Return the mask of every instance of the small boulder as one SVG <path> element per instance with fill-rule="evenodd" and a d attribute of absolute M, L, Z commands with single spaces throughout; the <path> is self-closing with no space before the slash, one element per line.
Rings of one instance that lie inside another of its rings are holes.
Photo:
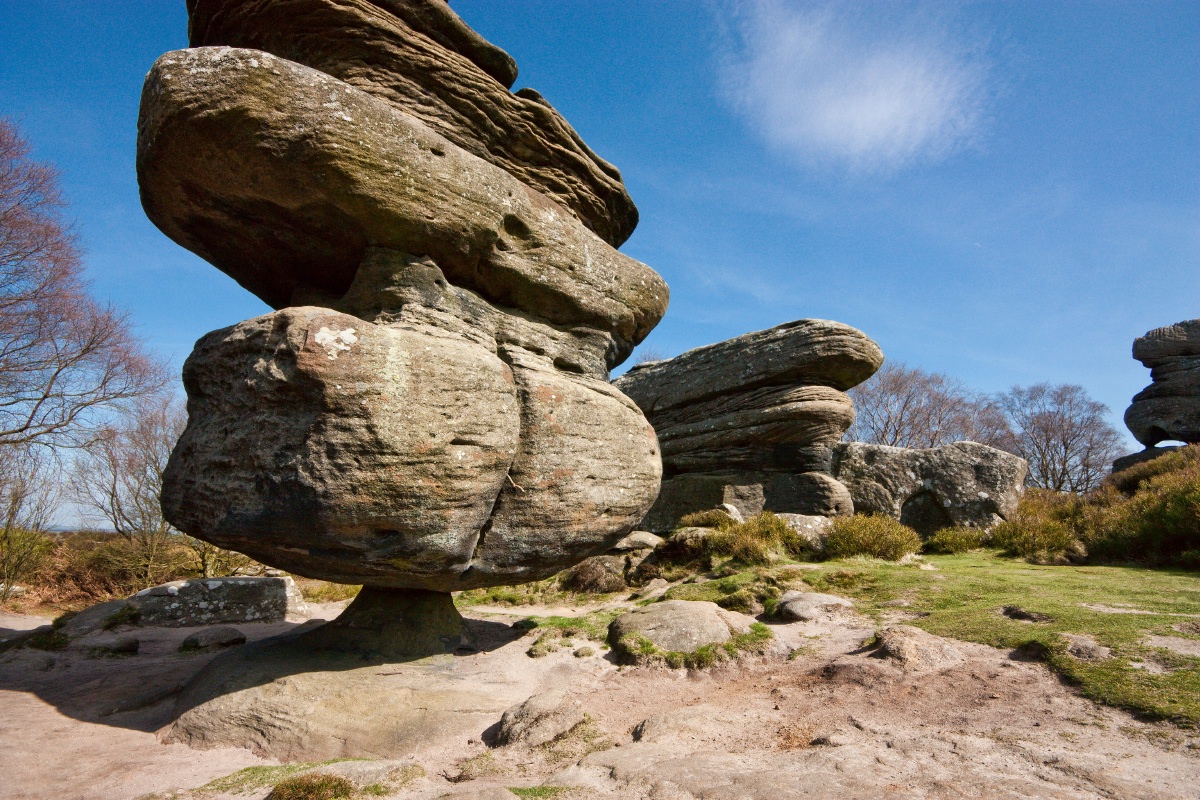
<path fill-rule="evenodd" d="M 562 689 L 555 689 L 532 696 L 523 702 L 506 710 L 501 718 L 496 740 L 499 745 L 523 744 L 533 748 L 554 740 L 584 721 L 586 717 L 579 702 Z"/>
<path fill-rule="evenodd" d="M 246 635 L 236 628 L 229 626 L 219 626 L 198 631 L 187 636 L 179 646 L 179 652 L 194 652 L 215 650 L 243 644 L 247 641 Z"/>
<path fill-rule="evenodd" d="M 825 516 L 781 513 L 776 515 L 805 540 L 813 551 L 819 553 L 824 550 L 825 542 L 833 528 L 833 520 Z"/>
<path fill-rule="evenodd" d="M 897 625 L 883 630 L 878 637 L 878 656 L 894 660 L 906 669 L 923 672 L 940 670 L 960 664 L 965 659 L 960 651 L 948 641 L 911 626 Z"/>
<path fill-rule="evenodd" d="M 783 619 L 803 621 L 812 621 L 846 609 L 852 609 L 854 604 L 847 599 L 827 594 L 808 592 L 788 591 L 780 599 L 775 613 Z"/>
<path fill-rule="evenodd" d="M 1110 658 L 1112 653 L 1110 648 L 1100 645 L 1091 636 L 1079 634 L 1069 634 L 1065 633 L 1061 636 L 1067 641 L 1067 652 L 1072 656 L 1080 660 L 1089 661 L 1101 661 Z"/>
<path fill-rule="evenodd" d="M 724 610 L 712 602 L 698 601 L 668 600 L 626 613 L 615 619 L 609 626 L 609 642 L 620 655 L 636 662 L 640 661 L 639 643 L 647 641 L 660 651 L 669 652 L 691 653 L 706 645 L 721 644 L 730 640 L 735 633 L 742 633 L 750 627 L 742 615 Z"/>
<path fill-rule="evenodd" d="M 624 553 L 654 550 L 663 544 L 665 539 L 647 531 L 634 531 L 624 538 L 611 548 L 610 553 Z"/>

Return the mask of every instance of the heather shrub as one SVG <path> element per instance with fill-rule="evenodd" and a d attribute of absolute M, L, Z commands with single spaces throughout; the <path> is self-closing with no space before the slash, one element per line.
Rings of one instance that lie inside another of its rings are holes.
<path fill-rule="evenodd" d="M 1106 560 L 1133 560 L 1156 564 L 1173 563 L 1187 567 L 1195 560 L 1192 551 L 1200 550 L 1200 459 L 1182 455 L 1199 448 L 1190 447 L 1137 466 L 1158 468 L 1145 471 L 1130 495 L 1123 494 L 1116 483 L 1089 499 L 1086 530 L 1082 534 L 1093 557 Z"/>
<path fill-rule="evenodd" d="M 339 800 L 354 797 L 356 786 L 346 778 L 332 774 L 316 772 L 289 778 L 277 783 L 266 800 Z"/>
<path fill-rule="evenodd" d="M 808 548 L 807 541 L 794 530 L 780 517 L 770 512 L 763 512 L 742 522 L 720 529 L 706 537 L 706 548 L 710 554 L 728 556 L 736 561 L 747 564 L 767 564 L 779 553 L 795 556 L 804 554 Z"/>
<path fill-rule="evenodd" d="M 676 528 L 691 527 L 699 527 L 723 529 L 733 526 L 736 521 L 726 513 L 718 509 L 710 509 L 687 514 L 681 518 Z"/>
<path fill-rule="evenodd" d="M 888 560 L 895 561 L 918 551 L 922 544 L 920 537 L 913 529 L 888 516 L 856 514 L 852 516 L 834 518 L 832 529 L 825 543 L 825 557 L 832 559 L 863 555 Z"/>
<path fill-rule="evenodd" d="M 1082 525 L 1081 503 L 1078 497 L 1071 494 L 1031 488 L 1025 494 L 1011 518 L 998 524 L 991 534 L 990 545 L 1002 551 L 1005 555 L 1041 561 L 1065 560 L 1068 553 L 1080 554 L 1084 551 L 1078 533 Z"/>
<path fill-rule="evenodd" d="M 942 529 L 935 532 L 925 541 L 923 549 L 925 553 L 936 554 L 957 554 L 966 552 L 986 546 L 989 537 L 986 532 L 980 529 L 962 526 L 956 526 Z"/>

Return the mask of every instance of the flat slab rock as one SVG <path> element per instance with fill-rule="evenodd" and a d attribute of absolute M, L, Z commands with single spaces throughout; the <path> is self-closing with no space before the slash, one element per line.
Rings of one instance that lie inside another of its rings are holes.
<path fill-rule="evenodd" d="M 668 600 L 623 614 L 610 624 L 608 637 L 611 645 L 622 655 L 635 656 L 626 646 L 626 637 L 635 636 L 647 639 L 662 651 L 690 653 L 705 645 L 725 643 L 734 635 L 748 631 L 752 621 L 749 617 L 722 609 L 714 603 L 703 601 Z"/>
<path fill-rule="evenodd" d="M 126 599 L 105 602 L 79 612 L 63 625 L 62 632 L 70 638 L 82 637 L 114 625 L 134 625 L 142 627 L 191 627 L 232 623 L 302 621 L 309 617 L 309 609 L 291 577 L 244 577 L 240 576 L 176 581 L 146 589 Z"/>

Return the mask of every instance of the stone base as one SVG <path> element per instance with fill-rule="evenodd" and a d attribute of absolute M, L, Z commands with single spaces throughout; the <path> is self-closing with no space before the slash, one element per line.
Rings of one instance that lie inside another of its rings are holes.
<path fill-rule="evenodd" d="M 216 657 L 183 689 L 176 703 L 173 723 L 161 733 L 163 740 L 200 748 L 239 747 L 285 761 L 309 761 L 336 758 L 397 758 L 428 745 L 432 739 L 479 737 L 519 695 L 504 688 L 504 677 L 468 674 L 451 654 L 464 645 L 466 628 L 448 593 L 367 588 L 335 621 L 310 630 L 241 647 Z"/>
<path fill-rule="evenodd" d="M 729 503 L 747 517 L 766 511 L 810 515 L 831 516 L 853 513 L 853 504 L 849 493 L 843 485 L 826 474 L 812 472 L 799 474 L 771 473 L 683 474 L 664 480 L 658 499 L 642 523 L 641 528 L 659 532 L 672 530 L 683 515 Z"/>
<path fill-rule="evenodd" d="M 1156 447 L 1149 447 L 1142 451 L 1127 455 L 1116 459 L 1112 465 L 1112 472 L 1115 473 L 1122 471 L 1141 463 L 1152 460 L 1171 452 L 1181 449 L 1181 446 L 1176 446 Z"/>

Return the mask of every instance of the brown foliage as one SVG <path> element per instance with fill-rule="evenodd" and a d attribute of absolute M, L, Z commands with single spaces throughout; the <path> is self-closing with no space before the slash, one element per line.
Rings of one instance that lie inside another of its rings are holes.
<path fill-rule="evenodd" d="M 64 206 L 54 168 L 29 159 L 29 146 L 13 123 L 0 118 L 0 446 L 36 443 L 54 446 L 82 446 L 91 442 L 106 412 L 165 384 L 163 367 L 145 352 L 140 341 L 132 334 L 125 315 L 96 302 L 88 293 L 77 244 L 62 216 Z"/>

